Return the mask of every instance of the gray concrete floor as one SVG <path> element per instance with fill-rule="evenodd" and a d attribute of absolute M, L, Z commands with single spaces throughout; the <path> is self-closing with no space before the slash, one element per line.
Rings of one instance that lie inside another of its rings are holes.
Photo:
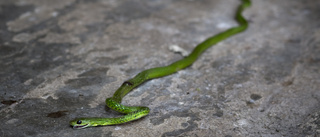
<path fill-rule="evenodd" d="M 105 107 L 104 100 L 112 95 L 122 82 L 132 77 L 139 72 L 149 68 L 167 65 L 182 58 L 181 54 L 171 51 L 168 47 L 176 45 L 187 51 L 191 51 L 196 45 L 208 37 L 236 25 L 233 16 L 239 0 L 168 0 L 164 1 L 112 0 L 0 0 L 0 122 L 0 137 L 37 136 L 41 137 L 82 136 L 211 136 L 227 137 L 258 136 L 320 136 L 320 0 L 254 0 L 251 8 L 245 11 L 244 16 L 251 21 L 247 31 L 222 42 L 206 51 L 192 66 L 173 75 L 149 81 L 133 91 L 124 98 L 123 105 L 142 105 L 150 107 L 151 111 L 147 117 L 127 124 L 75 130 L 68 125 L 69 120 L 78 117 L 113 117 L 121 115 Z"/>

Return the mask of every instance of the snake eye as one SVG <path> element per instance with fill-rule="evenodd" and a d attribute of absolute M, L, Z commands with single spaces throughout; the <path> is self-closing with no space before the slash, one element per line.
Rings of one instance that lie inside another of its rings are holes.
<path fill-rule="evenodd" d="M 83 121 L 79 120 L 78 119 L 77 124 L 81 124 L 82 122 Z"/>

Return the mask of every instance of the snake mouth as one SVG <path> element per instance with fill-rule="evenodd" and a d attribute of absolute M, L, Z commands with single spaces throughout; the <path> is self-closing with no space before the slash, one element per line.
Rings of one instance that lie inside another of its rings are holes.
<path fill-rule="evenodd" d="M 85 124 L 87 125 L 75 125 L 74 124 L 73 129 L 82 129 L 88 127 L 89 124 Z"/>

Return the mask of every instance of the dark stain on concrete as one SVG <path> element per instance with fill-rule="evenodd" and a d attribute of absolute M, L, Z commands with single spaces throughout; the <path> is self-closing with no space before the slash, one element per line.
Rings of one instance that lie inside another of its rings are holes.
<path fill-rule="evenodd" d="M 257 100 L 261 99 L 263 97 L 261 95 L 257 94 L 252 94 L 251 93 L 250 98 L 256 101 Z"/>
<path fill-rule="evenodd" d="M 12 100 L 4 100 L 0 102 L 5 105 L 10 105 L 16 103 L 18 101 Z"/>
<path fill-rule="evenodd" d="M 48 114 L 47 113 L 47 117 L 54 118 L 59 118 L 68 114 L 66 113 L 69 112 L 65 110 L 63 111 L 52 112 Z"/>

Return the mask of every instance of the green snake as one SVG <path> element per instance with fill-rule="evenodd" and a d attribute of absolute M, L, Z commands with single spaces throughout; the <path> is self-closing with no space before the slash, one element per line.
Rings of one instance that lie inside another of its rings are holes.
<path fill-rule="evenodd" d="M 111 98 L 106 98 L 106 105 L 110 108 L 118 112 L 125 114 L 124 116 L 113 118 L 77 118 L 71 121 L 70 120 L 70 124 L 74 129 L 79 129 L 96 126 L 100 126 L 113 125 L 120 124 L 139 119 L 147 115 L 150 111 L 148 107 L 140 106 L 125 106 L 120 104 L 123 97 L 127 94 L 133 89 L 143 83 L 149 80 L 157 78 L 166 76 L 174 73 L 189 66 L 195 62 L 200 55 L 207 49 L 221 41 L 222 41 L 238 33 L 245 31 L 248 27 L 248 23 L 246 19 L 242 16 L 242 12 L 251 5 L 251 0 L 242 0 L 242 2 L 239 6 L 236 12 L 235 18 L 239 25 L 240 26 L 233 27 L 229 29 L 214 36 L 210 37 L 203 42 L 196 46 L 192 52 L 188 56 L 169 65 L 168 66 L 152 68 L 141 72 L 131 79 L 126 81 L 119 87 Z"/>

